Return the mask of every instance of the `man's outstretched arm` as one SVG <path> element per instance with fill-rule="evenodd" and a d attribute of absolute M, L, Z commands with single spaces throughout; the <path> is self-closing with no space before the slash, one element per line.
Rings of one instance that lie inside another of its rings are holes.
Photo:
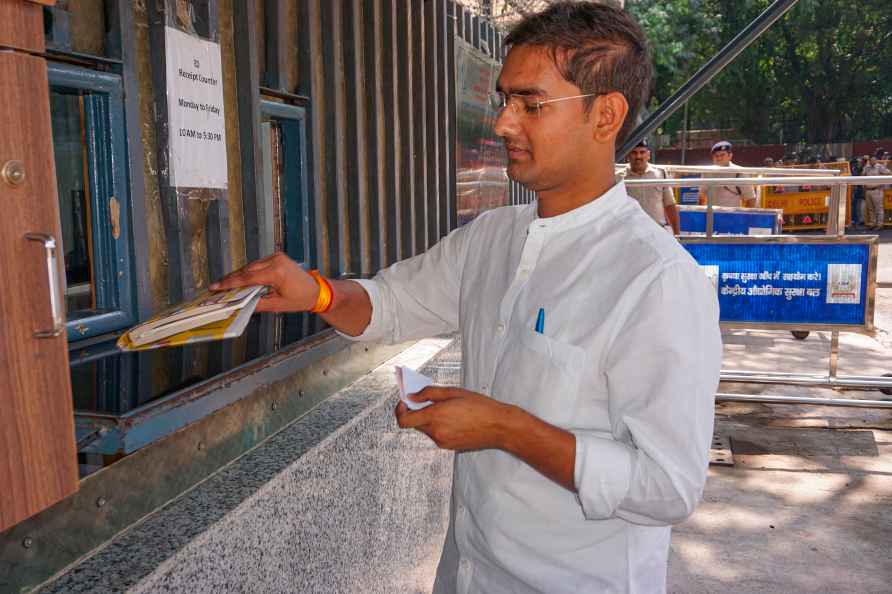
<path fill-rule="evenodd" d="M 381 271 L 371 280 L 328 280 L 333 290 L 333 301 L 329 311 L 321 315 L 324 320 L 345 335 L 359 339 L 394 343 L 458 330 L 461 266 L 464 261 L 471 229 L 489 219 L 484 215 L 471 224 L 456 229 L 424 253 L 396 263 Z M 252 263 L 211 286 L 212 291 L 260 284 L 269 286 L 271 290 L 258 304 L 257 312 L 303 312 L 312 310 L 319 294 L 319 284 L 307 271 L 284 254 L 279 253 Z"/>
<path fill-rule="evenodd" d="M 319 292 L 319 284 L 307 271 L 283 253 L 278 253 L 254 262 L 243 268 L 228 275 L 220 281 L 211 285 L 210 290 L 221 290 L 254 285 L 267 285 L 270 289 L 258 304 L 256 312 L 306 312 L 314 308 Z M 371 321 L 372 307 L 369 295 L 359 283 L 347 280 L 329 280 L 334 295 L 331 308 L 328 312 L 320 314 L 327 323 L 347 335 L 359 336 Z"/>

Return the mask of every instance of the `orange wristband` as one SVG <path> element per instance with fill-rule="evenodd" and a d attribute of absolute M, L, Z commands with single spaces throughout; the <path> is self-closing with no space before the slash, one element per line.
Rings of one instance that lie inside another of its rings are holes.
<path fill-rule="evenodd" d="M 310 311 L 313 313 L 325 313 L 329 311 L 333 303 L 333 290 L 327 279 L 320 274 L 318 270 L 311 270 L 309 273 L 313 276 L 319 285 L 319 291 L 315 305 Z"/>

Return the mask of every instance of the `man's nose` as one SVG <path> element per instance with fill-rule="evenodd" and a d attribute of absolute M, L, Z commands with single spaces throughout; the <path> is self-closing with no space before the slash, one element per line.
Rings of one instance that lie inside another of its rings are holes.
<path fill-rule="evenodd" d="M 518 115 L 510 105 L 503 108 L 498 114 L 494 123 L 494 131 L 497 136 L 504 138 L 516 134 L 519 130 L 519 119 Z"/>

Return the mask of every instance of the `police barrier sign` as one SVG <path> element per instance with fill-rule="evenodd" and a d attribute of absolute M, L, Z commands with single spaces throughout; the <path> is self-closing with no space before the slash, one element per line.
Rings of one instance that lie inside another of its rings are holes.
<path fill-rule="evenodd" d="M 779 222 L 781 211 L 773 209 L 758 209 L 714 207 L 713 212 L 713 234 L 718 235 L 771 235 L 780 233 Z M 706 233 L 707 209 L 703 206 L 678 206 L 679 214 L 680 231 L 682 235 L 701 234 Z"/>
<path fill-rule="evenodd" d="M 682 238 L 683 243 L 714 284 L 720 305 L 720 320 L 724 325 L 742 327 L 788 327 L 798 329 L 871 329 L 875 293 L 876 237 L 831 238 L 778 237 L 769 239 L 743 238 Z"/>

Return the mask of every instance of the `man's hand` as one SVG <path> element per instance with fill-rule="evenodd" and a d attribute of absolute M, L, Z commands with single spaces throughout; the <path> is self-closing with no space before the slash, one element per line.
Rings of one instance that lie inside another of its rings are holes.
<path fill-rule="evenodd" d="M 255 285 L 266 285 L 271 289 L 258 303 L 256 312 L 292 312 L 309 311 L 314 307 L 319 291 L 319 286 L 316 280 L 295 262 L 283 253 L 278 253 L 256 261 L 237 271 L 231 273 L 218 282 L 209 287 L 212 291 L 216 291 Z"/>
<path fill-rule="evenodd" d="M 316 303 L 320 289 L 316 279 L 295 262 L 283 253 L 276 254 L 254 262 L 239 270 L 228 275 L 219 282 L 211 285 L 209 290 L 216 291 L 254 285 L 266 285 L 271 289 L 258 303 L 256 312 L 302 312 L 312 310 Z M 329 311 L 319 314 L 326 322 L 341 332 L 353 336 L 360 336 L 371 321 L 372 307 L 369 296 L 360 284 L 347 280 L 328 280 L 334 293 Z"/>
<path fill-rule="evenodd" d="M 402 401 L 397 405 L 395 413 L 400 427 L 416 429 L 426 434 L 442 449 L 461 451 L 492 449 L 502 450 L 518 458 L 548 478 L 572 492 L 576 490 L 574 479 L 576 440 L 572 433 L 549 424 L 522 409 L 464 389 L 432 386 L 410 397 L 418 403 L 430 400 L 433 404 L 418 411 L 410 411 Z"/>
<path fill-rule="evenodd" d="M 439 448 L 460 451 L 490 449 L 506 449 L 506 440 L 508 432 L 507 423 L 511 416 L 513 407 L 477 393 L 458 388 L 431 386 L 410 397 L 413 401 L 420 402 L 430 401 L 434 404 L 418 411 L 410 411 L 403 402 L 398 403 L 395 413 L 400 427 L 417 429 L 430 437 Z"/>

